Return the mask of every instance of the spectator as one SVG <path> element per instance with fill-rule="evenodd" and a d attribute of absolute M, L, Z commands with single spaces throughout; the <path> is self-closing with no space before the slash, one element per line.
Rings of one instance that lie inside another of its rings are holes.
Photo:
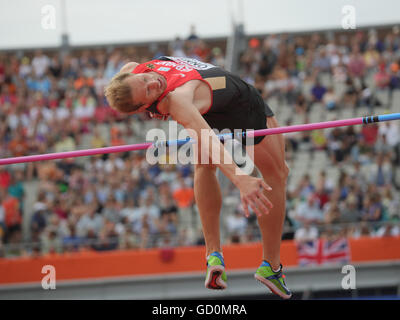
<path fill-rule="evenodd" d="M 178 181 L 179 185 L 178 186 L 173 193 L 173 197 L 177 204 L 180 209 L 185 209 L 191 207 L 194 201 L 194 191 L 192 187 L 187 186 L 183 178 L 179 176 Z"/>
<path fill-rule="evenodd" d="M 303 226 L 298 228 L 295 233 L 294 237 L 295 241 L 301 243 L 301 242 L 305 242 L 312 241 L 318 239 L 318 237 L 319 233 L 317 228 L 308 222 L 305 222 Z"/>
<path fill-rule="evenodd" d="M 48 68 L 50 65 L 50 60 L 47 55 L 46 55 L 41 51 L 43 50 L 37 50 L 33 59 L 32 60 L 32 65 L 35 77 L 41 77 L 46 73 Z"/>
<path fill-rule="evenodd" d="M 300 225 L 308 224 L 320 224 L 323 220 L 323 213 L 321 209 L 320 210 L 320 205 L 318 200 L 313 194 L 309 194 L 306 200 L 301 202 L 298 207 L 294 218 L 296 222 Z"/>
<path fill-rule="evenodd" d="M 361 216 L 362 221 L 371 222 L 376 222 L 381 221 L 383 212 L 383 207 L 380 201 L 380 195 L 376 193 L 370 195 L 369 196 L 368 194 L 364 200 L 363 209 Z"/>
<path fill-rule="evenodd" d="M 327 90 L 327 91 L 323 96 L 322 100 L 326 109 L 330 111 L 333 110 L 338 107 L 338 98 L 332 87 L 328 87 Z"/>
<path fill-rule="evenodd" d="M 317 79 L 314 85 L 311 90 L 312 97 L 314 102 L 321 102 L 323 99 L 327 91 L 327 88 L 321 84 L 319 80 Z"/>
<path fill-rule="evenodd" d="M 394 220 L 393 218 L 389 223 L 386 223 L 377 230 L 374 234 L 374 236 L 379 237 L 396 237 L 400 236 L 400 228 L 399 219 L 397 216 Z"/>
<path fill-rule="evenodd" d="M 247 220 L 244 216 L 243 211 L 242 211 L 237 208 L 234 212 L 234 214 L 227 217 L 226 222 L 227 231 L 230 236 L 233 236 L 238 237 L 238 242 L 242 242 L 245 235 L 246 231 L 248 225 Z"/>

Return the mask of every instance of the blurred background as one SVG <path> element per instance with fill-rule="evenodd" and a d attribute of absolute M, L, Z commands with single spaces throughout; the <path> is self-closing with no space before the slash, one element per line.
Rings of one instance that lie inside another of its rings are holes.
<path fill-rule="evenodd" d="M 108 107 L 102 91 L 108 82 L 128 61 L 144 62 L 165 55 L 194 58 L 220 66 L 240 76 L 258 89 L 275 114 L 281 126 L 388 113 L 400 112 L 400 2 L 387 0 L 373 3 L 354 1 L 330 1 L 322 6 L 320 1 L 204 1 L 200 3 L 174 0 L 168 2 L 120 1 L 10 1 L 0 0 L 0 158 L 145 142 L 147 130 L 154 128 L 168 128 L 168 122 L 153 120 L 146 114 L 123 117 Z M 182 299 L 209 298 L 274 299 L 252 276 L 261 259 L 260 235 L 255 217 L 244 218 L 238 190 L 219 172 L 224 200 L 221 217 L 222 239 L 228 269 L 229 289 L 223 292 L 210 292 L 204 289 L 204 241 L 193 193 L 193 168 L 189 165 L 150 165 L 146 162 L 144 151 L 4 166 L 0 166 L 0 298 L 35 299 Z M 399 299 L 400 292 L 400 122 L 393 122 L 286 134 L 286 159 L 291 170 L 287 190 L 287 208 L 282 247 L 282 257 L 288 284 L 294 291 L 294 299 L 346 298 L 351 299 Z M 356 290 L 342 289 L 342 265 L 354 265 L 357 275 Z M 42 290 L 43 265 L 56 266 L 57 290 Z"/>

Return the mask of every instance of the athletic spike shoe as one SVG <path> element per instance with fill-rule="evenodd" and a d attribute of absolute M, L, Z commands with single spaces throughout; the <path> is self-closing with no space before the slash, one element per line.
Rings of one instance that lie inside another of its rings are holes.
<path fill-rule="evenodd" d="M 288 299 L 291 298 L 292 294 L 288 287 L 286 286 L 284 278 L 285 277 L 282 272 L 282 265 L 280 265 L 279 271 L 275 272 L 272 269 L 271 265 L 267 261 L 263 260 L 262 264 L 257 270 L 254 276 L 256 280 L 257 280 L 266 286 L 275 294 L 279 296 L 284 299 Z"/>
<path fill-rule="evenodd" d="M 207 258 L 207 271 L 205 283 L 205 287 L 209 289 L 216 290 L 222 290 L 227 288 L 227 277 L 225 271 L 225 267 L 224 260 L 221 254 L 217 252 L 212 252 Z"/>

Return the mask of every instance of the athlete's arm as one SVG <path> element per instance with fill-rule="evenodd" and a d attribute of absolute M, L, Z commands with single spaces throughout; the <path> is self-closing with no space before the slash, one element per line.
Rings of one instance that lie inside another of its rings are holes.
<path fill-rule="evenodd" d="M 272 204 L 263 193 L 263 189 L 268 191 L 272 189 L 261 179 L 247 175 L 235 164 L 230 155 L 211 128 L 202 116 L 196 107 L 193 102 L 193 90 L 187 90 L 181 89 L 168 95 L 168 111 L 172 118 L 185 127 L 188 131 L 192 138 L 196 140 L 196 145 L 198 152 L 204 153 L 203 159 L 210 159 L 209 161 L 219 167 L 222 172 L 237 186 L 240 191 L 242 201 L 246 216 L 249 217 L 248 205 L 259 216 L 263 213 L 268 213 L 270 208 L 272 208 Z M 209 134 L 203 136 L 210 137 L 208 143 L 202 140 L 202 130 L 207 130 Z M 220 159 L 219 163 L 214 163 L 211 159 Z M 197 157 L 201 162 L 201 153 Z M 195 133 L 195 137 L 191 131 L 192 129 Z"/>
<path fill-rule="evenodd" d="M 137 65 L 139 65 L 138 63 L 134 62 L 129 62 L 123 66 L 120 70 L 121 73 L 130 72 L 131 72 L 135 69 Z"/>

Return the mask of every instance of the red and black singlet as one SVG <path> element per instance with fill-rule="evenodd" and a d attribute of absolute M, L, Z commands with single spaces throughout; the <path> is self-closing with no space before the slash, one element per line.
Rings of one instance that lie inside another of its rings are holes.
<path fill-rule="evenodd" d="M 164 57 L 159 58 L 139 65 L 131 72 L 136 74 L 150 72 L 152 71 L 164 76 L 167 82 L 167 88 L 159 98 L 146 110 L 153 113 L 161 114 L 157 108 L 158 104 L 167 94 L 190 80 L 200 80 L 205 82 L 209 86 L 212 93 L 212 103 L 209 109 L 202 115 L 211 128 L 220 130 L 229 129 L 232 133 L 236 129 L 240 129 L 244 131 L 247 129 L 266 129 L 266 117 L 273 116 L 273 112 L 263 100 L 258 91 L 253 87 L 235 75 L 211 64 L 188 58 Z M 259 143 L 263 137 L 256 137 L 254 141 L 255 144 Z"/>

